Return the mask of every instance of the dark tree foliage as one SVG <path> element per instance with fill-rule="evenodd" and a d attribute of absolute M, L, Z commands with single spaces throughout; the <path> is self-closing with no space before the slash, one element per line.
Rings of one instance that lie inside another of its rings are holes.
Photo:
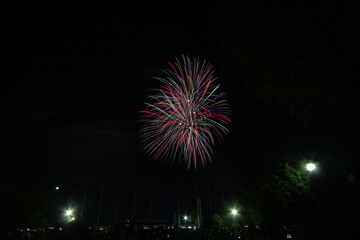
<path fill-rule="evenodd" d="M 262 186 L 263 208 L 263 212 L 266 224 L 287 225 L 295 224 L 303 221 L 305 216 L 304 215 L 307 211 L 308 204 L 306 203 L 307 195 L 310 189 L 309 173 L 299 168 L 296 168 L 285 162 L 280 164 L 280 166 L 276 174 L 272 175 L 268 182 Z"/>
<path fill-rule="evenodd" d="M 42 196 L 37 195 L 19 187 L 6 183 L 0 182 L 0 210 L 1 214 L 0 223 L 0 229 L 5 232 L 10 229 L 20 227 L 24 228 L 41 227 L 45 225 L 45 220 L 46 198 Z"/>
<path fill-rule="evenodd" d="M 360 21 L 357 7 L 350 4 L 337 5 L 329 3 L 316 5 L 312 2 L 308 5 L 302 1 L 251 1 L 227 0 L 218 2 L 219 9 L 222 13 L 217 21 L 215 34 L 223 50 L 226 61 L 223 68 L 236 77 L 241 85 L 256 97 L 283 109 L 284 113 L 296 116 L 306 123 L 312 111 L 336 103 L 352 94 L 354 85 L 359 77 L 359 72 L 356 67 L 360 57 Z"/>
<path fill-rule="evenodd" d="M 358 200 L 360 196 L 359 186 L 356 181 L 358 173 L 352 166 L 345 163 L 341 157 L 328 153 L 310 152 L 287 157 L 288 161 L 280 164 L 276 173 L 269 178 L 263 185 L 257 197 L 263 222 L 263 226 L 267 226 L 270 229 L 279 231 L 284 225 L 292 228 L 295 233 L 305 239 L 312 239 L 327 238 L 335 236 L 342 238 L 346 236 L 350 236 L 352 232 L 356 231 L 356 219 L 359 213 L 359 209 Z M 310 161 L 316 164 L 316 169 L 312 172 L 307 171 L 305 167 Z"/>
<path fill-rule="evenodd" d="M 322 153 L 318 152 L 309 152 L 305 153 L 294 155 L 288 158 L 289 165 L 296 166 L 296 168 L 304 170 L 306 166 L 306 164 L 310 161 L 316 164 L 317 168 L 314 172 L 308 175 L 311 187 L 310 192 L 312 198 L 319 198 L 328 196 L 333 195 L 343 194 L 351 188 L 356 189 L 356 179 L 359 175 L 359 171 L 354 167 L 354 164 L 346 160 L 344 156 L 331 153 L 327 152 Z"/>

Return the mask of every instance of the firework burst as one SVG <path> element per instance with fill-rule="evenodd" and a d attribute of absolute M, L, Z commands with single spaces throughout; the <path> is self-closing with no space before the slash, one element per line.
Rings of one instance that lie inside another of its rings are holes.
<path fill-rule="evenodd" d="M 212 152 L 212 147 L 215 143 L 215 140 L 223 140 L 223 134 L 229 133 L 226 127 L 230 122 L 228 115 L 231 113 L 226 100 L 222 99 L 225 93 L 217 93 L 219 85 L 214 85 L 215 78 L 213 74 L 212 66 L 205 61 L 200 61 L 198 57 L 192 61 L 188 56 L 182 56 L 182 63 L 177 59 L 172 63 L 168 62 L 170 68 L 163 70 L 165 77 L 154 77 L 162 82 L 162 86 L 158 89 L 153 89 L 145 108 L 140 112 L 141 116 L 140 121 L 141 126 L 139 131 L 141 144 L 144 150 L 155 159 L 177 159 L 185 163 L 188 168 L 197 167 L 200 162 L 203 166 L 211 160 Z"/>

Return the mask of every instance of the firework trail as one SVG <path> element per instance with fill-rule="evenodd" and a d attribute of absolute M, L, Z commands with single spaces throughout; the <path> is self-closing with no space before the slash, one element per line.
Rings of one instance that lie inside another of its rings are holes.
<path fill-rule="evenodd" d="M 182 56 L 182 63 L 177 59 L 172 63 L 168 62 L 170 68 L 163 70 L 165 77 L 155 78 L 161 81 L 163 85 L 158 89 L 152 89 L 152 94 L 148 97 L 149 101 L 145 105 L 144 110 L 140 111 L 141 116 L 140 121 L 141 126 L 139 132 L 142 148 L 155 159 L 177 159 L 185 163 L 188 168 L 196 168 L 199 162 L 204 166 L 207 162 L 211 161 L 212 151 L 211 147 L 215 144 L 215 140 L 223 141 L 223 134 L 229 133 L 226 127 L 230 122 L 229 116 L 231 112 L 226 100 L 221 99 L 226 93 L 216 93 L 220 85 L 214 85 L 215 79 L 213 73 L 212 66 L 205 61 L 202 62 L 197 58 L 191 61 L 189 57 Z"/>

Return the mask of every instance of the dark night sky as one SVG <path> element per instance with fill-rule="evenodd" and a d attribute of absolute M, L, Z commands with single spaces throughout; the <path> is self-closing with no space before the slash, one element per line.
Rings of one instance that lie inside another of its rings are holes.
<path fill-rule="evenodd" d="M 226 187 L 227 195 L 238 186 L 251 187 L 277 167 L 277 163 L 291 156 L 307 152 L 329 152 L 354 165 L 356 150 L 355 133 L 358 129 L 355 98 L 343 98 L 336 103 L 311 113 L 312 120 L 307 126 L 294 117 L 282 113 L 281 109 L 257 99 L 241 87 L 238 80 L 217 68 L 223 61 L 224 53 L 212 30 L 218 7 L 212 3 L 194 5 L 179 1 L 177 6 L 147 5 L 112 6 L 87 5 L 78 8 L 53 6 L 25 8 L 21 11 L 11 11 L 7 19 L 3 43 L 6 72 L 1 79 L 1 143 L 0 147 L 1 177 L 11 182 L 28 185 L 31 190 L 43 192 L 57 184 L 68 186 L 64 191 L 69 192 L 68 179 L 73 176 L 113 174 L 119 169 L 128 175 L 155 176 L 160 180 L 154 195 L 154 218 L 170 221 L 176 205 L 176 191 L 172 182 L 179 176 L 188 181 L 192 175 L 203 176 L 203 172 L 212 172 L 216 178 L 228 178 L 233 182 Z M 180 164 L 154 162 L 140 150 L 137 140 L 137 117 L 150 87 L 158 86 L 158 82 L 150 77 L 183 53 L 201 57 L 212 63 L 222 88 L 226 93 L 233 112 L 230 133 L 221 144 L 216 144 L 213 161 L 208 167 L 189 172 Z M 147 215 L 149 187 L 140 186 L 138 199 L 139 203 L 138 218 L 143 220 Z M 126 179 L 121 217 L 129 217 L 133 192 L 130 180 Z M 104 221 L 111 222 L 115 186 L 109 185 L 105 201 Z M 192 185 L 188 184 L 183 193 L 184 203 L 191 210 Z M 92 197 L 97 199 L 98 186 L 94 182 Z M 89 202 L 89 209 L 97 207 L 97 200 Z M 89 210 L 88 221 L 93 221 L 95 214 Z M 201 190 L 206 195 L 206 186 L 203 182 Z M 214 198 L 219 195 L 214 189 Z M 160 213 L 161 206 L 166 209 Z"/>

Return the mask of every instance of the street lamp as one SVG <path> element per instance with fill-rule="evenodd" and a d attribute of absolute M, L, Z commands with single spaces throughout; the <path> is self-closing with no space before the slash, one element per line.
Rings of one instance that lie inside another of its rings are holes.
<path fill-rule="evenodd" d="M 55 189 L 56 190 L 60 190 L 60 186 L 56 186 Z"/>
<path fill-rule="evenodd" d="M 306 165 L 306 169 L 310 172 L 314 171 L 316 169 L 316 165 L 313 163 L 309 163 Z"/>
<path fill-rule="evenodd" d="M 69 209 L 65 210 L 65 215 L 64 213 L 65 219 L 67 222 L 71 222 L 75 220 L 74 214 L 73 213 L 73 209 Z"/>
<path fill-rule="evenodd" d="M 73 210 L 71 209 L 69 209 L 65 211 L 65 216 L 69 217 L 72 216 L 73 212 Z"/>
<path fill-rule="evenodd" d="M 231 210 L 231 215 L 234 217 L 238 215 L 238 209 L 234 208 L 232 209 Z"/>
<path fill-rule="evenodd" d="M 186 215 L 183 216 L 184 224 L 185 229 L 188 225 L 189 217 Z"/>

